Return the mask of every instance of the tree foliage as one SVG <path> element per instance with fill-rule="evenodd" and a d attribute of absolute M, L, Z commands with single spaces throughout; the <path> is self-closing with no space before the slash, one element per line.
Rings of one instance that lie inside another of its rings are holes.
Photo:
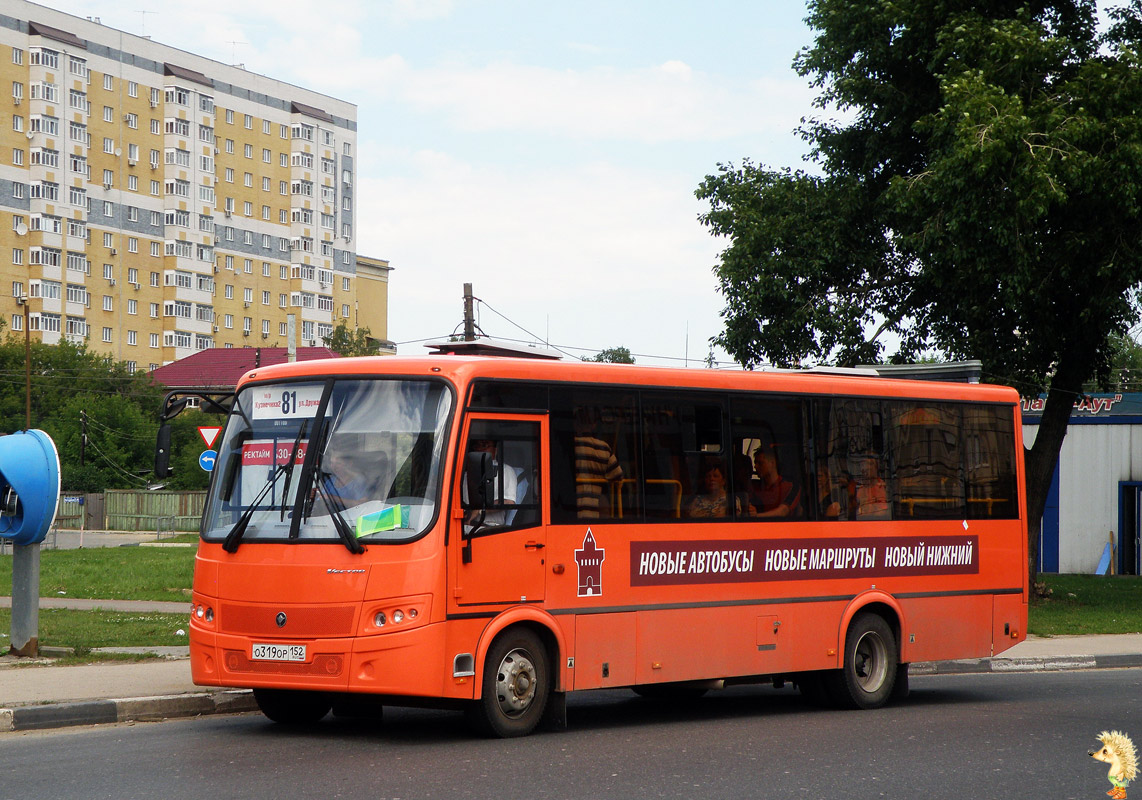
<path fill-rule="evenodd" d="M 371 331 L 368 327 L 351 329 L 346 322 L 342 319 L 327 337 L 322 340 L 326 347 L 343 357 L 377 355 L 376 343 L 371 337 Z"/>
<path fill-rule="evenodd" d="M 591 358 L 586 358 L 583 360 L 604 363 L 613 363 L 634 364 L 635 360 L 628 348 L 621 346 L 617 347 L 604 349 Z"/>
<path fill-rule="evenodd" d="M 1140 317 L 1132 292 L 1142 281 L 1142 68 L 1142 1 L 1110 11 L 1112 24 L 1099 34 L 1094 0 L 898 3 L 887 0 L 811 0 L 808 21 L 817 32 L 815 42 L 796 57 L 795 68 L 819 90 L 818 107 L 839 110 L 846 120 L 812 119 L 802 127 L 818 172 L 774 169 L 750 162 L 722 165 L 696 192 L 711 205 L 702 222 L 729 241 L 716 271 L 725 302 L 725 330 L 716 340 L 742 363 L 905 361 L 935 349 L 951 358 L 980 358 L 990 380 L 1012 384 L 1027 396 L 1049 393 L 1039 433 L 1027 461 L 1032 573 L 1036 559 L 1038 523 L 1074 399 L 1087 379 L 1106 380 L 1117 341 Z"/>
<path fill-rule="evenodd" d="M 43 430 L 53 438 L 60 456 L 63 488 L 76 491 L 101 491 L 107 488 L 139 488 L 150 479 L 157 429 L 157 413 L 163 392 L 143 373 L 130 373 L 125 363 L 87 351 L 85 347 L 63 342 L 57 345 L 31 344 L 31 426 Z M 23 337 L 10 334 L 0 343 L 0 432 L 9 433 L 25 429 L 25 343 Z M 80 412 L 86 413 L 87 443 L 81 442 L 85 427 Z"/>

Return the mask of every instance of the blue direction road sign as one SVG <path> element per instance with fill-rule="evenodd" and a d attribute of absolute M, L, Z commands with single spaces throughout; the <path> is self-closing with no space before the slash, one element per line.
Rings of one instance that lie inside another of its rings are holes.
<path fill-rule="evenodd" d="M 200 467 L 205 471 L 212 471 L 217 457 L 217 452 L 214 450 L 207 450 L 200 454 L 199 461 Z"/>

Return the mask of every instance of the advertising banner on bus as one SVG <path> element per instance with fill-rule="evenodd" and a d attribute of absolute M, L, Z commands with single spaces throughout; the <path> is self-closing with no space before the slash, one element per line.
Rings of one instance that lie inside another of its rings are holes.
<path fill-rule="evenodd" d="M 630 543 L 631 586 L 726 583 L 837 578 L 974 574 L 979 572 L 978 536 L 966 535 L 914 538 L 898 537 L 774 539 L 770 540 L 704 540 L 669 542 L 655 541 L 635 541 Z"/>

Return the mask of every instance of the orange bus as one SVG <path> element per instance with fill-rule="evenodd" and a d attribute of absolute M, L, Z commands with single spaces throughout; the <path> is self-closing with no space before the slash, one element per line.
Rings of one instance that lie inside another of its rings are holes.
<path fill-rule="evenodd" d="M 193 678 L 200 685 L 252 688 L 261 710 L 276 722 L 308 722 L 334 715 L 379 714 L 384 705 L 463 706 L 479 729 L 493 736 L 525 735 L 539 724 L 564 725 L 567 691 L 628 686 L 644 696 L 679 697 L 738 682 L 792 683 L 814 698 L 847 707 L 873 708 L 906 694 L 910 662 L 993 656 L 1025 638 L 1028 605 L 1027 546 L 1019 397 L 1006 387 L 799 372 L 732 372 L 446 355 L 310 361 L 255 369 L 236 386 L 206 500 L 194 578 L 190 641 Z"/>

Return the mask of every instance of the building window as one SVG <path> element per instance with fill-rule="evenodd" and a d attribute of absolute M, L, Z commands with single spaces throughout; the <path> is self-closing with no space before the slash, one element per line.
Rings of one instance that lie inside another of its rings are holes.
<path fill-rule="evenodd" d="M 102 341 L 106 343 L 112 342 L 112 327 L 102 327 Z"/>

